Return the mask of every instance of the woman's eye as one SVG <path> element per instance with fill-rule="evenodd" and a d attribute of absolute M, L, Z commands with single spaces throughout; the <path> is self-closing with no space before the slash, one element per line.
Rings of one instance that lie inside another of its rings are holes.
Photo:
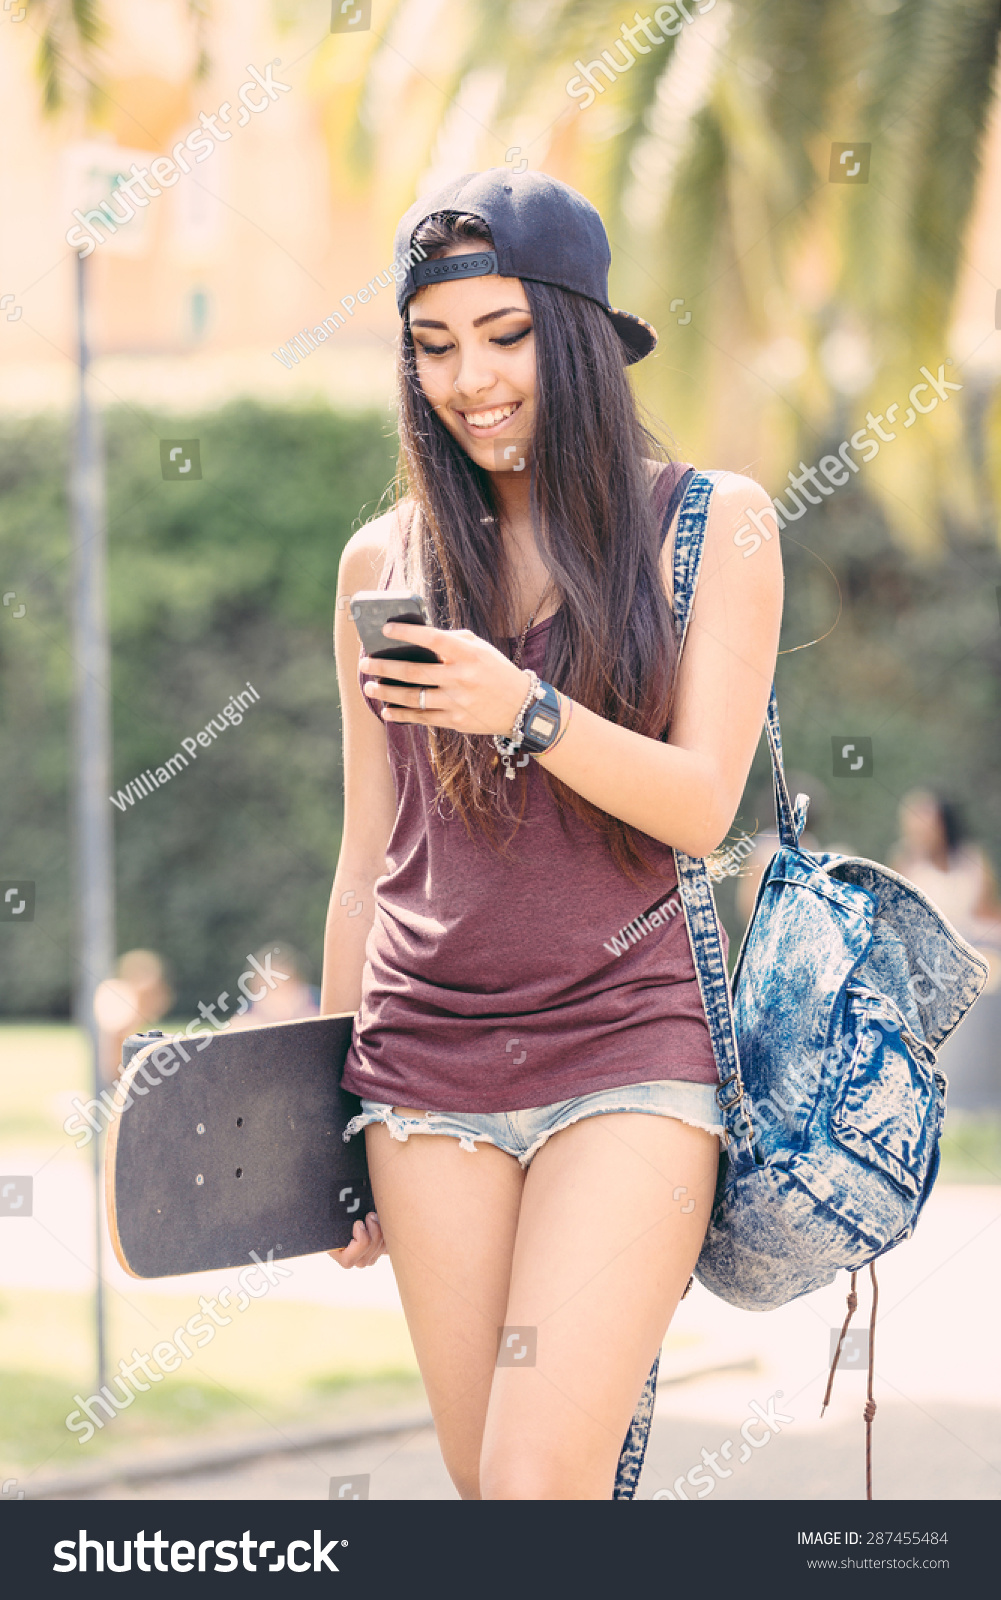
<path fill-rule="evenodd" d="M 510 347 L 516 344 L 526 337 L 532 330 L 532 325 L 529 325 L 518 332 L 508 335 L 500 337 L 494 341 L 504 347 Z"/>
<path fill-rule="evenodd" d="M 441 344 L 432 344 L 424 340 L 416 341 L 422 354 L 428 357 L 439 357 L 446 354 L 454 348 L 453 343 Z M 519 331 L 496 338 L 492 341 L 502 347 L 510 348 L 521 342 L 532 330 L 532 325 L 530 324 Z"/>

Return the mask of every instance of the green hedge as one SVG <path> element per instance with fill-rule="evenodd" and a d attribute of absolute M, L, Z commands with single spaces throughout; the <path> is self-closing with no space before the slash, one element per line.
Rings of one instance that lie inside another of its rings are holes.
<path fill-rule="evenodd" d="M 162 420 L 119 411 L 105 418 L 108 471 L 109 617 L 113 654 L 115 790 L 149 766 L 154 771 L 250 681 L 261 700 L 167 784 L 115 817 L 119 949 L 149 945 L 167 956 L 178 988 L 174 1012 L 185 1015 L 234 984 L 248 952 L 279 938 L 301 948 L 317 974 L 323 918 L 339 842 L 342 805 L 339 712 L 331 643 L 337 561 L 349 535 L 374 509 L 394 467 L 395 443 L 379 417 L 267 409 L 243 402 L 206 417 Z M 71 866 L 67 792 L 71 675 L 69 522 L 66 491 L 69 438 L 65 424 L 37 420 L 4 426 L 0 443 L 0 580 L 28 605 L 25 617 L 0 616 L 3 686 L 0 878 L 32 877 L 38 885 L 35 923 L 25 927 L 0 924 L 0 1007 L 7 1015 L 65 1014 L 71 991 Z M 181 483 L 161 479 L 159 438 L 199 438 L 203 478 Z"/>
<path fill-rule="evenodd" d="M 372 512 L 392 472 L 395 443 L 383 417 L 267 409 L 245 402 L 205 417 L 157 419 L 122 410 L 106 417 L 116 789 L 148 766 L 155 770 L 250 680 L 261 700 L 165 786 L 115 818 L 119 949 L 152 945 L 169 959 L 178 992 L 173 1014 L 186 1016 L 235 982 L 248 952 L 271 941 L 289 941 L 304 952 L 317 979 L 323 920 L 341 823 L 340 729 L 330 637 L 337 562 L 350 531 Z M 914 783 L 940 778 L 966 804 L 970 820 L 996 856 L 1001 840 L 1001 743 L 997 727 L 1001 642 L 995 586 L 1001 579 L 995 547 L 946 543 L 943 555 L 929 562 L 896 547 L 865 497 L 846 491 L 790 528 L 783 542 L 787 575 L 783 650 L 827 632 L 838 609 L 837 577 L 845 605 L 838 628 L 814 648 L 780 657 L 777 674 L 787 764 L 816 795 L 811 819 L 821 837 L 884 859 L 894 839 L 898 797 Z M 69 630 L 70 543 L 66 492 L 68 437 L 65 423 L 37 419 L 0 425 L 0 586 L 18 598 L 0 612 L 0 671 L 2 675 L 0 879 L 36 879 L 36 921 L 24 927 L 0 922 L 0 1012 L 9 1015 L 65 1015 L 72 982 L 67 774 L 72 641 Z M 876 769 L 873 780 L 832 778 L 831 737 L 847 733 L 873 737 Z M 159 438 L 193 438 L 201 440 L 202 481 L 164 482 L 159 467 Z M 771 822 L 765 742 L 761 742 L 737 826 Z M 733 937 L 732 883 L 725 883 L 719 900 Z"/>

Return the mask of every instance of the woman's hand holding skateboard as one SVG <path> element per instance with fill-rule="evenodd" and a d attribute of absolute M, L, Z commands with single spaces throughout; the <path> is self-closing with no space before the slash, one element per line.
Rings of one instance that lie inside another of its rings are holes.
<path fill-rule="evenodd" d="M 376 1212 L 370 1212 L 365 1220 L 358 1219 L 354 1224 L 352 1241 L 346 1247 L 326 1252 L 343 1268 L 371 1266 L 387 1250 Z"/>

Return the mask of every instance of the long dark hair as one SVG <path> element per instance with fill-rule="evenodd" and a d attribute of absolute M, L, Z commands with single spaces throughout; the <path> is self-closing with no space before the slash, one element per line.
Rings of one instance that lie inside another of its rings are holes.
<path fill-rule="evenodd" d="M 655 738 L 664 736 L 671 712 L 677 655 L 672 612 L 662 584 L 652 478 L 644 458 L 667 460 L 662 446 L 641 422 L 624 369 L 622 346 L 607 315 L 596 303 L 559 287 L 523 281 L 534 324 L 537 367 L 535 429 L 531 447 L 531 505 L 537 544 L 561 604 L 549 628 L 544 677 L 572 699 L 614 723 Z M 500 646 L 517 633 L 510 573 L 505 569 L 491 476 L 471 459 L 435 414 L 420 385 L 409 319 L 404 318 L 399 360 L 400 454 L 396 497 L 410 496 L 417 510 L 418 537 L 408 541 L 403 564 L 408 583 L 419 573 L 433 624 L 448 629 L 466 628 Z M 430 757 L 442 797 L 447 797 L 471 834 L 474 823 L 504 855 L 524 813 L 526 785 L 505 784 L 491 740 L 428 727 Z M 621 870 L 634 881 L 653 870 L 636 830 L 593 805 L 542 768 L 564 824 L 566 805 L 604 836 Z M 413 239 L 431 259 L 472 240 L 493 247 L 492 237 L 483 220 L 467 214 L 439 213 L 420 224 Z"/>

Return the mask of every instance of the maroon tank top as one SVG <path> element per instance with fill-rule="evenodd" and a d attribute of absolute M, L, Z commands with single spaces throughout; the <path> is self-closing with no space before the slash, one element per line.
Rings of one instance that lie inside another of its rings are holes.
<path fill-rule="evenodd" d="M 470 836 L 446 798 L 439 805 L 424 729 L 410 724 L 384 723 L 398 810 L 386 853 L 387 873 L 375 882 L 375 915 L 366 946 L 361 998 L 342 1080 L 345 1089 L 372 1100 L 436 1111 L 504 1112 L 528 1108 L 629 1084 L 669 1078 L 714 1085 L 717 1074 L 677 883 L 673 849 L 644 834 L 642 848 L 658 873 L 635 885 L 621 872 L 603 838 L 567 808 L 565 827 L 534 759 L 516 773 L 528 791 L 524 815 L 505 861 L 477 832 Z M 522 662 L 543 677 L 550 618 L 528 630 Z M 394 561 L 388 557 L 379 586 L 390 587 Z M 668 468 L 675 483 L 686 467 Z"/>

